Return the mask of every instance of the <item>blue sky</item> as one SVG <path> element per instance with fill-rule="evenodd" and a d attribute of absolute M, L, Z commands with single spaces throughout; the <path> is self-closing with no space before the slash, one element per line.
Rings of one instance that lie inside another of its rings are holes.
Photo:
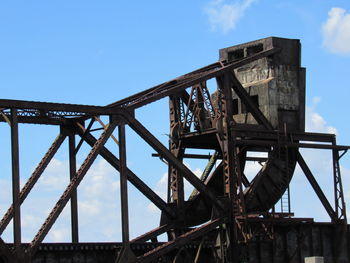
<path fill-rule="evenodd" d="M 327 132 L 336 131 L 339 144 L 349 144 L 350 124 L 346 121 L 350 94 L 347 78 L 350 72 L 350 2 L 346 0 L 317 0 L 301 1 L 253 0 L 231 1 L 226 0 L 202 1 L 185 1 L 1 1 L 0 6 L 0 76 L 1 98 L 101 105 L 107 104 L 218 60 L 218 49 L 256 39 L 272 36 L 300 39 L 302 44 L 302 65 L 307 68 L 307 126 L 309 131 Z M 118 176 L 103 160 L 97 160 L 91 172 L 79 189 L 81 200 L 80 206 L 82 222 L 81 229 L 82 240 L 91 241 L 96 238 L 101 241 L 120 239 Z M 67 157 L 65 149 L 59 152 L 39 183 L 38 188 L 23 206 L 24 239 L 29 240 L 44 218 L 46 213 L 67 182 Z M 131 169 L 159 193 L 164 194 L 164 174 L 167 170 L 165 165 L 149 155 L 154 152 L 128 130 L 128 162 Z M 25 180 L 57 134 L 57 127 L 21 125 L 20 130 L 21 177 Z M 157 212 L 137 192 L 131 189 L 130 198 L 133 204 L 131 210 L 131 234 L 135 235 L 158 225 Z M 167 99 L 137 111 L 137 116 L 163 143 L 167 145 L 168 122 Z M 0 124 L 0 142 L 3 146 L 0 150 L 0 188 L 5 189 L 0 195 L 0 214 L 4 213 L 10 197 L 9 182 L 10 177 L 9 154 L 9 130 L 6 124 Z M 331 193 L 329 163 L 329 155 L 318 152 L 304 152 L 327 193 Z M 310 203 L 294 209 L 298 216 L 310 216 L 309 211 L 317 202 L 298 170 L 294 180 L 295 206 L 300 199 L 310 199 Z M 66 226 L 70 214 L 66 210 L 46 239 L 50 241 L 69 240 L 69 230 Z M 345 189 L 350 202 L 350 159 L 347 155 L 342 160 Z M 320 207 L 313 215 L 320 220 L 327 220 L 325 214 Z M 190 163 L 190 168 L 200 173 L 202 168 L 201 163 Z M 89 147 L 85 147 L 77 159 L 81 162 Z M 107 211 L 108 216 L 104 219 L 97 219 L 98 215 Z M 109 143 L 110 148 L 118 151 L 114 143 Z M 11 239 L 8 230 L 5 238 Z M 143 225 L 138 224 L 142 217 Z"/>

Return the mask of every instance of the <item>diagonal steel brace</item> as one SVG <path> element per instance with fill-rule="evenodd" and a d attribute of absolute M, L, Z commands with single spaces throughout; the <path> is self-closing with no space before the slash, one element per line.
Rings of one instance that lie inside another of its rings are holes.
<path fill-rule="evenodd" d="M 80 183 L 96 158 L 99 152 L 110 136 L 117 125 L 114 123 L 110 123 L 109 127 L 104 131 L 100 137 L 95 143 L 92 149 L 76 174 L 75 177 L 72 178 L 70 183 L 56 204 L 36 235 L 30 244 L 28 251 L 32 256 L 34 254 L 39 244 L 40 244 L 47 234 L 71 197 L 74 191 Z"/>
<path fill-rule="evenodd" d="M 223 206 L 216 197 L 213 191 L 209 188 L 189 169 L 181 162 L 154 136 L 139 122 L 132 116 L 126 111 L 124 111 L 123 115 L 126 119 L 130 127 L 142 138 L 167 161 L 182 173 L 185 178 L 200 192 L 205 196 L 214 204 L 218 207 L 224 210 Z"/>

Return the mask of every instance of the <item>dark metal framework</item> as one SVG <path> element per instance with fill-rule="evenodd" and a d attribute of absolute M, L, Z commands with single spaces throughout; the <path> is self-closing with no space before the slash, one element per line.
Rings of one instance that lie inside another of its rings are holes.
<path fill-rule="evenodd" d="M 339 166 L 339 160 L 350 147 L 336 144 L 335 135 L 329 134 L 282 131 L 274 129 L 235 76 L 234 69 L 261 58 L 273 56 L 279 52 L 280 48 L 272 48 L 231 62 L 227 61 L 217 62 L 119 101 L 106 106 L 96 106 L 9 100 L 0 100 L 1 115 L 0 121 L 10 123 L 11 130 L 13 203 L 0 222 L 0 235 L 13 219 L 14 245 L 8 245 L 0 238 L 1 257 L 12 262 L 30 262 L 43 240 L 69 200 L 71 200 L 71 217 L 72 243 L 79 243 L 77 203 L 76 189 L 98 155 L 102 157 L 120 172 L 121 194 L 122 234 L 123 248 L 116 261 L 121 262 L 153 262 L 170 252 L 194 240 L 220 240 L 219 245 L 215 252 L 219 262 L 238 262 L 238 245 L 246 243 L 259 233 L 273 236 L 273 224 L 281 220 L 290 220 L 283 215 L 275 213 L 274 209 L 267 212 L 247 212 L 244 190 L 251 184 L 243 173 L 242 160 L 267 161 L 262 158 L 246 157 L 244 153 L 246 147 L 298 149 L 302 148 L 329 149 L 333 155 L 335 205 L 328 200 L 299 151 L 297 155 L 297 161 L 328 214 L 332 222 L 337 225 L 347 225 L 346 212 Z M 70 182 L 36 235 L 28 246 L 24 246 L 21 239 L 21 205 L 67 136 L 69 141 Z M 126 124 L 156 151 L 155 156 L 159 156 L 169 164 L 169 179 L 168 198 L 167 203 L 126 166 L 126 141 L 125 128 Z M 56 125 L 60 127 L 58 135 L 22 189 L 19 186 L 18 125 L 22 123 Z M 160 226 L 133 240 L 129 239 L 127 187 L 128 181 L 132 184 L 163 212 Z M 170 136 L 169 149 L 165 146 L 135 118 L 134 111 L 141 107 L 169 96 L 170 120 Z M 185 200 L 184 191 L 184 177 L 203 197 L 204 203 L 209 209 L 209 216 L 199 214 L 200 221 L 188 214 L 188 210 L 191 206 L 191 200 Z M 232 116 L 232 91 L 237 94 L 257 122 L 258 126 L 236 124 Z M 206 181 L 214 162 L 218 159 L 222 160 L 223 195 L 218 194 Z M 169 241 L 141 255 L 135 255 L 131 248 L 130 244 L 142 242 L 156 242 L 158 235 L 168 233 Z M 182 163 L 184 158 L 210 159 L 202 178 L 198 177 Z M 91 146 L 91 150 L 78 170 L 75 158 L 83 141 Z M 217 79 L 219 99 L 215 108 L 206 84 L 209 79 Z M 104 145 L 118 127 L 118 141 L 113 137 L 119 144 L 119 158 Z M 186 148 L 213 149 L 216 153 L 209 157 L 198 154 L 185 154 Z M 98 139 L 93 135 L 92 126 L 97 120 L 103 128 L 103 132 Z M 109 125 L 104 125 L 100 119 L 101 115 L 109 117 Z M 200 248 L 197 254 L 190 262 L 197 262 L 200 252 Z"/>

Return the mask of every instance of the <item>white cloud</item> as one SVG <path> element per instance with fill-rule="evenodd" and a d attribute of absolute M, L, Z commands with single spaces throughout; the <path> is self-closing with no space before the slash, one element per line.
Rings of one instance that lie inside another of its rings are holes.
<path fill-rule="evenodd" d="M 50 162 L 44 173 L 43 173 L 38 182 L 39 187 L 44 187 L 42 188 L 46 190 L 44 191 L 58 190 L 62 190 L 68 185 L 69 181 L 69 170 L 68 161 L 61 161 L 57 159 L 53 158 Z"/>
<path fill-rule="evenodd" d="M 89 218 L 97 216 L 101 213 L 101 209 L 102 205 L 100 201 L 98 200 L 89 200 L 87 201 L 79 201 L 78 204 L 80 214 L 82 217 L 83 218 Z"/>
<path fill-rule="evenodd" d="M 311 132 L 315 132 L 328 133 L 337 134 L 337 130 L 335 127 L 327 125 L 327 123 L 323 117 L 318 113 L 316 111 L 317 104 L 321 102 L 321 98 L 317 97 L 312 98 L 313 104 L 311 107 L 306 106 L 306 120 L 305 127 L 306 131 Z"/>
<path fill-rule="evenodd" d="M 235 28 L 239 19 L 243 16 L 247 8 L 249 8 L 253 2 L 257 0 L 244 0 L 240 2 L 238 1 L 231 2 L 227 2 L 224 0 L 212 0 L 205 9 L 205 12 L 208 16 L 209 22 L 212 30 L 215 31 L 219 30 L 225 33 Z"/>
<path fill-rule="evenodd" d="M 109 199 L 111 196 L 116 194 L 117 190 L 119 190 L 119 174 L 116 169 L 109 165 L 106 161 L 101 159 L 100 161 L 96 162 L 92 168 L 88 171 L 86 183 L 84 179 L 84 183 L 81 188 L 83 189 L 84 193 L 88 193 L 89 198 L 93 197 L 97 199 Z M 108 189 L 108 191 L 105 190 Z"/>
<path fill-rule="evenodd" d="M 81 240 L 88 241 L 116 241 L 120 236 L 120 226 L 118 225 L 120 222 L 120 210 L 119 187 L 119 173 L 103 159 L 98 159 L 90 169 L 78 189 L 79 222 L 80 226 Z"/>
<path fill-rule="evenodd" d="M 350 15 L 345 9 L 334 7 L 328 13 L 328 17 L 327 21 L 323 24 L 322 28 L 323 38 L 323 45 L 329 50 L 334 53 L 341 54 L 350 54 Z"/>
<path fill-rule="evenodd" d="M 49 235 L 50 239 L 54 242 L 62 242 L 67 241 L 69 234 L 67 228 L 62 228 L 58 229 L 55 229 L 51 230 Z"/>

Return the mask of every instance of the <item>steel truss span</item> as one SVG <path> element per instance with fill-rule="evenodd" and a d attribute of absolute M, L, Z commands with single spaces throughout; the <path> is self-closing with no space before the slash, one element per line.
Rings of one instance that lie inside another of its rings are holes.
<path fill-rule="evenodd" d="M 349 262 L 350 241 L 339 161 L 350 147 L 337 144 L 335 134 L 305 132 L 305 69 L 300 66 L 300 40 L 271 37 L 219 50 L 219 61 L 106 106 L 68 104 L 0 99 L 0 122 L 10 127 L 10 134 L 12 169 L 12 204 L 0 220 L 0 263 L 15 262 L 21 263 L 38 262 L 75 262 L 72 258 L 79 258 L 79 262 L 284 262 L 304 262 L 304 257 L 323 256 L 326 262 Z M 80 243 L 77 188 L 99 155 L 120 173 L 122 239 L 120 243 Z M 30 243 L 22 242 L 21 206 L 65 140 L 68 140 L 69 174 L 70 182 Z M 163 199 L 143 181 L 142 174 L 136 175 L 127 165 L 126 127 L 130 128 L 156 152 L 152 155 L 159 158 L 168 165 L 168 189 L 167 201 Z M 53 125 L 58 127 L 58 135 L 24 185 L 20 189 L 19 128 L 22 123 Z M 312 218 L 297 218 L 292 211 L 289 186 L 297 165 L 301 169 L 329 217 L 329 223 L 315 223 Z M 129 221 L 128 182 L 133 185 L 161 211 L 160 225 L 131 240 L 129 234 Z M 135 110 L 161 99 L 169 99 L 169 145 L 165 146 L 135 116 Z M 326 196 L 300 151 L 304 147 L 332 152 L 333 173 L 329 175 L 333 182 L 333 197 Z M 69 201 L 71 212 L 71 243 L 49 244 L 43 241 Z M 201 176 L 197 177 L 184 163 L 185 158 L 208 160 Z M 245 175 L 245 165 L 252 161 L 259 162 L 262 168 L 253 177 Z M 77 167 L 76 156 L 84 142 L 90 146 L 90 151 L 81 165 Z M 6 243 L 1 236 L 9 226 L 13 222 L 13 243 Z M 119 152 L 117 156 L 109 150 L 106 141 L 111 138 L 118 144 Z M 185 199 L 184 182 L 185 178 L 195 188 L 189 197 Z M 215 90 L 210 90 L 208 82 L 213 79 L 217 83 Z M 169 240 L 159 243 L 158 237 L 164 233 Z M 210 155 L 203 155 L 201 149 L 210 150 Z"/>

